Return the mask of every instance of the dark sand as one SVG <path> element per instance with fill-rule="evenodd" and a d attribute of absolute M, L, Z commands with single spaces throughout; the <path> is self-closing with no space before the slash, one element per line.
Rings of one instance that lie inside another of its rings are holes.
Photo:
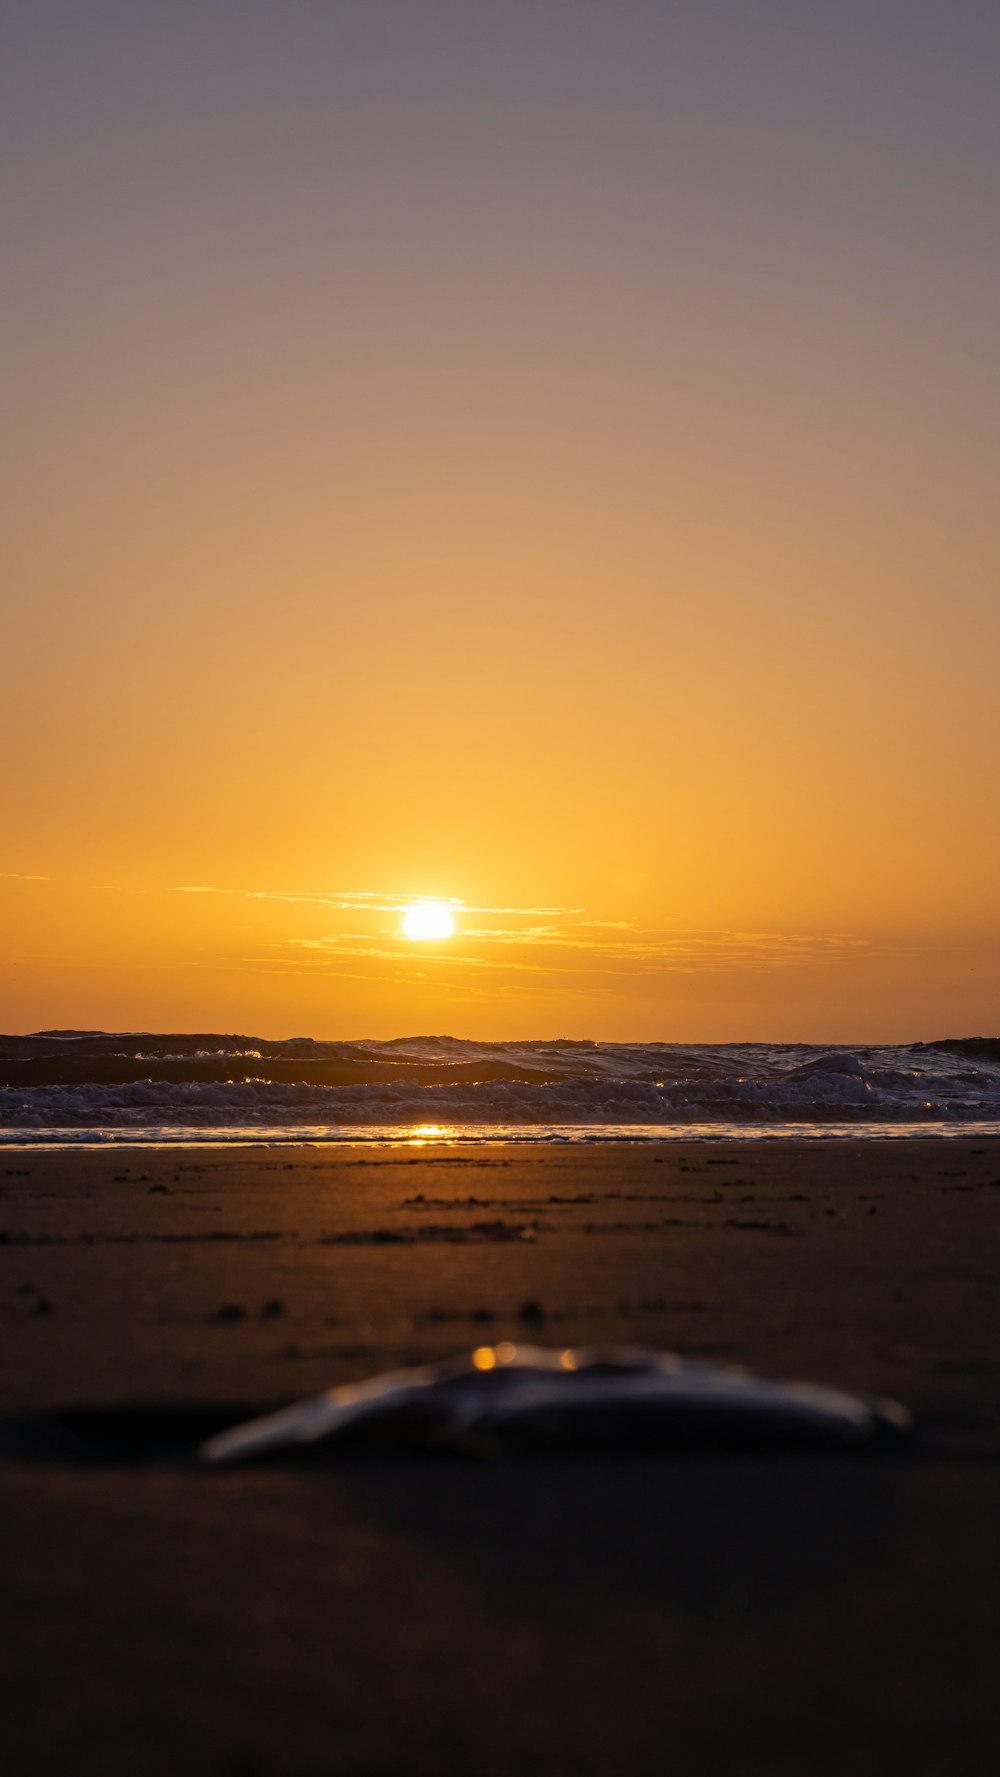
<path fill-rule="evenodd" d="M 810 1146 L 179 1151 L 76 1154 L 0 1151 L 0 1507 L 4 1552 L 0 1765 L 5 1777 L 141 1773 L 145 1777 L 491 1777 L 677 1773 L 679 1777 L 991 1777 L 1000 1770 L 1000 1489 L 1000 1143 L 908 1143 Z M 901 1398 L 920 1420 L 913 1449 L 897 1457 L 526 1459 L 498 1464 L 393 1456 L 205 1473 L 186 1460 L 192 1437 L 238 1416 L 369 1372 L 507 1337 L 558 1343 L 642 1341 Z"/>

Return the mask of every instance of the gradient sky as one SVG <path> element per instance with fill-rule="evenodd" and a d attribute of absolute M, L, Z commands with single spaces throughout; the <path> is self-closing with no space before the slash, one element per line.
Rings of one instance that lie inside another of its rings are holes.
<path fill-rule="evenodd" d="M 994 1031 L 1000 971 L 997 525 L 1000 9 L 984 0 L 687 0 L 7 0 L 0 25 L 0 136 L 7 262 L 0 871 L 0 1026 L 168 1027 L 385 1036 L 421 1030 L 481 1035 L 892 1040 Z M 460 899 L 459 937 L 436 948 L 399 939 L 399 907 L 418 894 Z"/>

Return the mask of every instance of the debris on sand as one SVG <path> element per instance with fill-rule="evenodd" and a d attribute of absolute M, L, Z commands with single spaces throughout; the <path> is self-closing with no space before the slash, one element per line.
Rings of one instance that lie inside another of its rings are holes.
<path fill-rule="evenodd" d="M 214 1436 L 202 1446 L 202 1459 L 211 1464 L 258 1458 L 315 1445 L 450 1450 L 499 1455 L 517 1449 L 635 1451 L 650 1450 L 858 1448 L 910 1431 L 910 1414 L 896 1402 L 864 1398 L 819 1385 L 767 1380 L 742 1369 L 640 1348 L 554 1349 L 500 1342 L 438 1364 L 389 1372 L 357 1384 L 345 1385 Z"/>

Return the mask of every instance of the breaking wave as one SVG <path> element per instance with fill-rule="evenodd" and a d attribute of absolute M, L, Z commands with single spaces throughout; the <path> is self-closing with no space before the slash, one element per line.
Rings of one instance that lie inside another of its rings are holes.
<path fill-rule="evenodd" d="M 32 1037 L 0 1038 L 0 1141 L 72 1138 L 354 1140 L 432 1129 L 470 1138 L 568 1139 L 661 1139 L 667 1134 L 928 1133 L 1000 1132 L 1000 1041 L 982 1038 L 888 1047 L 737 1045 L 609 1044 L 576 1040 L 476 1043 L 448 1037 L 421 1037 L 382 1042 L 271 1041 L 244 1036 L 45 1032 Z"/>

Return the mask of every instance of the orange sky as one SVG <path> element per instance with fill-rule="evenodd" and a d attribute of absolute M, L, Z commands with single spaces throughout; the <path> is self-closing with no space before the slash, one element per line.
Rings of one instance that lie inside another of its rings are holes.
<path fill-rule="evenodd" d="M 941 36 L 930 8 L 847 4 L 823 21 L 780 3 L 760 9 L 579 3 L 571 36 L 556 6 L 222 4 L 206 9 L 96 0 L 85 32 L 70 2 L 19 11 L 5 58 L 14 196 L 10 469 L 4 480 L 3 817 L 0 850 L 0 1025 L 205 1028 L 337 1036 L 431 1030 L 483 1036 L 890 1039 L 993 1031 L 1000 978 L 996 563 L 995 194 L 1000 142 L 992 84 L 1000 25 L 960 0 Z M 399 906 L 417 894 L 460 900 L 458 937 L 434 948 L 401 939 Z"/>

